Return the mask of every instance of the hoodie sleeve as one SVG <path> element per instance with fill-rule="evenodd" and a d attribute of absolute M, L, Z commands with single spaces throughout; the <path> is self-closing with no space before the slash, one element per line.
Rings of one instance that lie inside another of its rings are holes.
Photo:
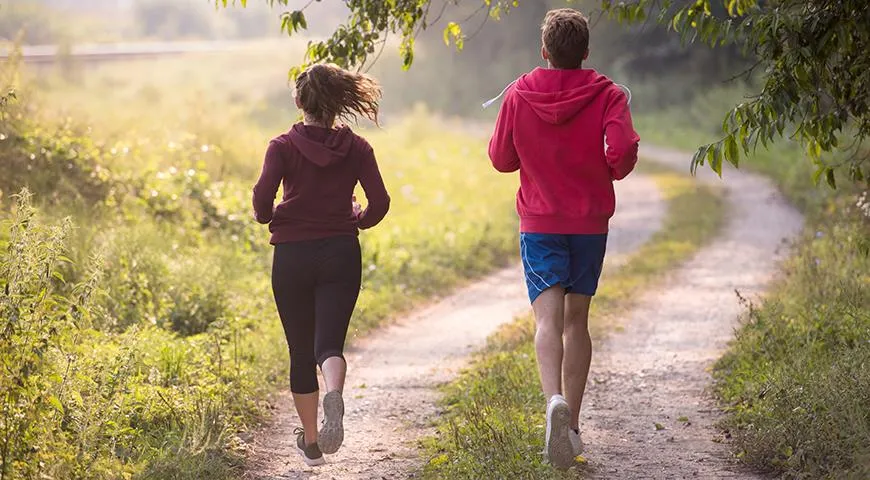
<path fill-rule="evenodd" d="M 605 112 L 605 136 L 607 145 L 606 160 L 614 180 L 620 180 L 626 177 L 633 169 L 637 162 L 639 138 L 633 127 L 630 110 L 627 101 L 626 95 L 619 87 L 614 85 Z"/>
<path fill-rule="evenodd" d="M 278 142 L 272 141 L 268 146 L 261 175 L 253 189 L 253 206 L 255 219 L 262 224 L 268 224 L 272 219 L 274 206 L 274 202 L 278 189 L 284 176 L 284 164 L 281 153 L 281 147 Z"/>
<path fill-rule="evenodd" d="M 513 172 L 519 170 L 520 166 L 520 161 L 513 140 L 513 129 L 515 117 L 516 104 L 515 97 L 515 91 L 512 86 L 508 91 L 499 112 L 494 131 L 490 141 L 488 151 L 492 164 L 497 171 L 507 173 Z"/>
<path fill-rule="evenodd" d="M 385 217 L 389 209 L 391 200 L 384 183 L 375 158 L 374 152 L 371 146 L 366 143 L 364 145 L 362 160 L 360 166 L 359 181 L 365 193 L 368 203 L 367 207 L 359 214 L 358 221 L 358 225 L 360 229 L 367 229 L 375 226 Z"/>

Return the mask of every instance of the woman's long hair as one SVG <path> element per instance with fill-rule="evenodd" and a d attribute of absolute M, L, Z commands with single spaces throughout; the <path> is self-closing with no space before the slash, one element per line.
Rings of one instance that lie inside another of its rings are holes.
<path fill-rule="evenodd" d="M 368 75 L 350 72 L 332 64 L 318 64 L 310 67 L 300 74 L 296 81 L 296 96 L 303 110 L 311 119 L 329 126 L 338 118 L 356 122 L 359 116 L 363 116 L 378 124 L 379 103 L 382 96 L 381 86 Z"/>

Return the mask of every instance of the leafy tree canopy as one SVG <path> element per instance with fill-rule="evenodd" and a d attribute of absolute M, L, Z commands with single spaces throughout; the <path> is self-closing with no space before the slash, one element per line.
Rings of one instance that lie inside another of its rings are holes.
<path fill-rule="evenodd" d="M 754 75 L 760 80 L 758 92 L 733 108 L 723 119 L 723 137 L 718 141 L 699 148 L 692 161 L 693 170 L 706 163 L 720 175 L 724 161 L 738 166 L 742 156 L 785 136 L 799 140 L 816 164 L 815 180 L 824 178 L 832 187 L 836 186 L 836 171 L 855 181 L 866 182 L 870 179 L 869 154 L 863 143 L 870 133 L 870 27 L 870 11 L 865 0 L 643 0 L 622 1 L 602 0 L 600 9 L 610 17 L 625 23 L 648 22 L 651 18 L 675 31 L 685 43 L 701 42 L 713 48 L 738 46 L 754 63 L 743 75 Z M 404 68 L 409 68 L 414 61 L 414 40 L 421 30 L 442 24 L 444 41 L 461 49 L 466 38 L 463 27 L 467 19 L 442 19 L 445 8 L 461 0 L 345 0 L 349 18 L 326 40 L 309 42 L 306 64 L 328 61 L 346 67 L 362 67 L 377 57 L 390 35 L 398 36 Z M 521 4 L 519 0 L 465 0 L 479 5 L 478 13 L 495 19 Z M 281 30 L 291 35 L 307 28 L 305 8 L 316 0 L 311 0 L 300 8 L 282 13 Z M 290 8 L 290 0 L 264 0 L 271 5 Z M 822 154 L 843 151 L 836 162 L 824 160 Z M 219 6 L 233 3 L 246 4 L 248 0 L 215 0 Z M 303 65 L 292 69 L 291 75 L 298 74 Z"/>

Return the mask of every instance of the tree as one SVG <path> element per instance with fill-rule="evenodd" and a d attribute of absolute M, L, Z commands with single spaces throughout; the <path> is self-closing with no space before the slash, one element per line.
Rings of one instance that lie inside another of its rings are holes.
<path fill-rule="evenodd" d="M 400 52 L 404 69 L 409 69 L 414 60 L 414 42 L 421 32 L 443 21 L 445 13 L 451 5 L 474 3 L 479 4 L 472 14 L 459 21 L 448 21 L 443 29 L 444 43 L 453 44 L 461 50 L 466 39 L 462 24 L 471 22 L 479 17 L 497 19 L 519 5 L 519 0 L 473 0 L 465 2 L 458 0 L 394 0 L 388 1 L 344 0 L 348 13 L 347 21 L 333 32 L 332 36 L 326 40 L 309 42 L 305 63 L 291 70 L 291 76 L 295 76 L 308 65 L 320 62 L 330 62 L 346 68 L 354 67 L 362 68 L 378 57 L 391 35 L 397 35 L 400 41 Z M 322 0 L 310 0 L 298 9 L 285 11 L 281 16 L 281 30 L 292 36 L 308 28 L 305 11 L 312 4 Z M 240 5 L 244 8 L 250 0 L 215 0 L 217 6 Z M 268 5 L 290 7 L 290 0 L 265 0 Z"/>
<path fill-rule="evenodd" d="M 867 182 L 870 177 L 868 154 L 862 143 L 870 134 L 870 54 L 870 12 L 864 0 L 644 0 L 623 1 L 601 0 L 601 10 L 622 23 L 646 22 L 651 17 L 675 31 L 685 44 L 699 42 L 712 48 L 739 47 L 754 63 L 742 75 L 757 74 L 761 81 L 760 91 L 728 112 L 722 124 L 723 136 L 719 141 L 700 147 L 692 159 L 692 168 L 707 164 L 720 175 L 724 161 L 739 167 L 740 157 L 783 137 L 795 138 L 804 146 L 817 167 L 814 179 L 825 178 L 829 185 L 836 187 L 836 171 L 844 172 L 852 181 Z M 305 64 L 330 61 L 345 67 L 366 65 L 386 43 L 387 35 L 399 35 L 404 68 L 409 68 L 413 62 L 414 40 L 421 31 L 439 23 L 446 8 L 460 0 L 397 0 L 378 2 L 367 0 L 345 0 L 349 19 L 326 40 L 310 42 Z M 479 14 L 495 18 L 521 5 L 520 0 L 466 0 L 479 5 Z M 281 30 L 292 35 L 307 27 L 304 7 L 282 14 Z M 466 39 L 461 21 L 449 21 L 443 28 L 444 41 L 461 49 Z M 823 160 L 822 152 L 845 151 L 844 160 L 835 163 Z M 271 5 L 289 6 L 289 0 L 265 0 Z M 303 65 L 292 70 L 291 75 L 298 74 Z M 229 0 L 215 0 L 225 7 Z M 244 6 L 248 0 L 236 0 Z"/>
<path fill-rule="evenodd" d="M 693 159 L 693 169 L 706 162 L 720 175 L 723 160 L 737 166 L 741 155 L 786 136 L 799 140 L 817 166 L 814 180 L 824 177 L 831 187 L 836 187 L 835 171 L 843 171 L 852 181 L 867 182 L 870 177 L 868 153 L 862 144 L 870 133 L 870 66 L 870 13 L 865 0 L 727 0 L 714 3 L 710 1 L 639 0 L 617 4 L 604 0 L 601 7 L 611 16 L 628 23 L 644 21 L 651 8 L 658 8 L 657 20 L 668 25 L 679 34 L 684 42 L 702 42 L 713 48 L 738 44 L 755 62 L 743 75 L 760 70 L 761 91 L 734 107 L 726 116 L 722 124 L 723 136 L 719 141 L 699 148 Z M 821 153 L 842 150 L 847 156 L 837 163 L 824 162 Z M 715 6 L 724 7 L 726 16 L 714 15 Z"/>

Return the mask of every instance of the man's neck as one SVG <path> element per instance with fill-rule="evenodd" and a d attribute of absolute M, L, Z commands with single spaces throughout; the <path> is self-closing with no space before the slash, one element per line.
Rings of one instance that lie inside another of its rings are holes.
<path fill-rule="evenodd" d="M 574 68 L 560 68 L 553 66 L 548 60 L 547 67 L 548 69 L 561 70 L 582 70 L 583 68 L 582 62 L 578 67 Z"/>

